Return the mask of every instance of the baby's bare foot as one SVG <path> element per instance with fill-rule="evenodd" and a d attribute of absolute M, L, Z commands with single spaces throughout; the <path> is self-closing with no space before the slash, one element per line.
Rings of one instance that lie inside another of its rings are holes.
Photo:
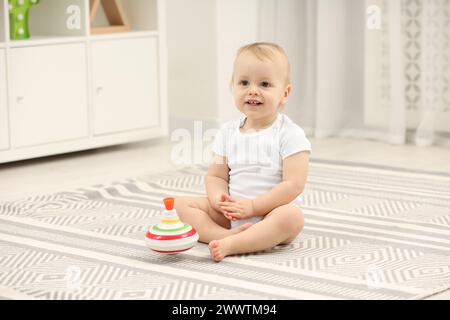
<path fill-rule="evenodd" d="M 217 262 L 219 262 L 227 256 L 228 254 L 227 248 L 223 240 L 214 240 L 210 242 L 208 246 L 210 251 L 211 257 L 211 259 Z"/>

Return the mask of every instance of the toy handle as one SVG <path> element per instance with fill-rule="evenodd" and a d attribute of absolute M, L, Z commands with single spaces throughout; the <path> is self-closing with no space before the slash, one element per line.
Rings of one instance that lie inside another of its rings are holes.
<path fill-rule="evenodd" d="M 166 197 L 168 198 L 164 198 L 163 200 L 166 210 L 171 211 L 169 210 L 173 210 L 174 206 L 174 198 L 170 197 Z"/>

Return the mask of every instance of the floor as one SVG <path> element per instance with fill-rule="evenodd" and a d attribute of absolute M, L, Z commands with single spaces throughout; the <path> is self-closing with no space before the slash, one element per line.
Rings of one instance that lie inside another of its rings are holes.
<path fill-rule="evenodd" d="M 121 179 L 141 176 L 182 166 L 174 164 L 172 151 L 174 144 L 167 138 L 150 141 L 86 151 L 44 158 L 5 164 L 0 164 L 0 201 L 9 201 L 36 194 L 48 193 L 100 183 L 105 183 Z M 313 147 L 312 158 L 331 160 L 361 162 L 377 165 L 424 171 L 430 171 L 450 174 L 450 150 L 446 148 L 435 147 L 427 148 L 421 148 L 413 146 L 395 146 L 373 141 L 362 141 L 340 138 L 330 139 L 311 139 Z M 450 289 L 429 298 L 432 299 L 450 299 Z M 195 149 L 191 155 L 196 154 Z"/>

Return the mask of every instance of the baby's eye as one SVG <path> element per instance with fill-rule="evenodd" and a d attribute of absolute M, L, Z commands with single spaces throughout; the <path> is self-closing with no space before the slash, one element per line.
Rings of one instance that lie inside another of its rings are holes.
<path fill-rule="evenodd" d="M 239 85 L 247 86 L 249 83 L 247 80 L 241 80 L 239 83 Z"/>
<path fill-rule="evenodd" d="M 266 88 L 271 86 L 269 82 L 265 81 L 261 83 L 262 86 Z"/>

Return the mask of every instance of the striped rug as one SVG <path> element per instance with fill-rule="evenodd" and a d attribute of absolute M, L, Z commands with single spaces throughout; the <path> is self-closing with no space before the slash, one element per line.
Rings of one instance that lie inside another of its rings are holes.
<path fill-rule="evenodd" d="M 143 239 L 147 226 L 157 221 L 162 210 L 162 197 L 183 195 L 205 196 L 203 178 L 207 168 L 201 166 L 116 182 L 111 184 L 92 186 L 0 204 L 0 298 L 7 299 L 276 299 L 420 299 L 450 288 L 450 176 L 441 174 L 314 160 L 312 164 L 304 198 L 305 228 L 293 243 L 259 253 L 228 257 L 220 263 L 210 261 L 207 245 L 198 243 L 195 248 L 185 253 L 167 256 L 154 253 L 145 247 Z"/>

